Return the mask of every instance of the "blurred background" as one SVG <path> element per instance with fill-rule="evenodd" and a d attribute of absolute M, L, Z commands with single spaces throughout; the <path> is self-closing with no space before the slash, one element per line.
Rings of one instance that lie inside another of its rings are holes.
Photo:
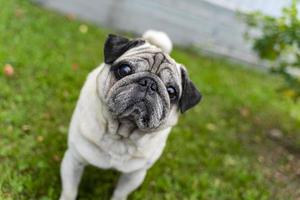
<path fill-rule="evenodd" d="M 0 76 L 0 199 L 58 199 L 60 190 L 59 166 L 66 147 L 68 125 L 81 88 L 88 73 L 103 61 L 103 45 L 109 33 L 121 34 L 131 37 L 138 37 L 148 29 L 164 30 L 176 45 L 171 55 L 176 61 L 184 64 L 189 71 L 191 77 L 204 96 L 203 101 L 194 109 L 181 116 L 179 124 L 174 128 L 162 157 L 149 172 L 145 181 L 141 188 L 131 195 L 129 199 L 165 199 L 169 200 L 228 199 L 232 200 L 247 199 L 278 199 L 282 200 L 293 199 L 300 200 L 300 18 L 300 2 L 295 0 L 189 0 L 185 1 L 173 0 L 44 0 L 0 0 L 0 65 L 2 72 Z M 89 166 L 84 175 L 80 188 L 79 199 L 109 199 L 117 180 L 118 174 L 113 171 L 104 171 Z"/>
<path fill-rule="evenodd" d="M 57 10 L 61 12 L 75 15 L 85 20 L 117 30 L 127 31 L 142 35 L 147 29 L 154 29 L 166 31 L 175 43 L 181 46 L 195 46 L 206 52 L 229 56 L 229 57 L 251 63 L 257 63 L 257 58 L 251 50 L 251 45 L 245 42 L 243 35 L 246 28 L 245 24 L 235 16 L 237 11 L 244 12 L 259 11 L 272 16 L 280 16 L 281 9 L 292 2 L 288 0 L 244 0 L 240 1 L 236 0 L 191 0 L 187 1 L 173 0 L 155 0 L 151 1 L 143 0 L 92 0 L 88 1 L 82 0 L 37 0 L 45 7 Z"/>

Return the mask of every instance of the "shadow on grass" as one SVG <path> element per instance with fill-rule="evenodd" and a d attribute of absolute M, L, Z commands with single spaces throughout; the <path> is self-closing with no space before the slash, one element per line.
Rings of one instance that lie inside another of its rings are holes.
<path fill-rule="evenodd" d="M 79 193 L 78 198 L 83 200 L 84 199 L 88 200 L 89 199 L 93 199 L 98 198 L 96 199 L 106 200 L 110 199 L 111 196 L 113 192 L 115 186 L 116 186 L 119 175 L 119 173 L 113 170 L 104 170 L 91 166 L 87 166 L 84 172 L 79 189 Z"/>

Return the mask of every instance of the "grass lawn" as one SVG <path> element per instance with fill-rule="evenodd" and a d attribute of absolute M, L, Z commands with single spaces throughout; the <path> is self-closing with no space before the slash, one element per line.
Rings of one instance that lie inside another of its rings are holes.
<path fill-rule="evenodd" d="M 300 106 L 274 91 L 282 84 L 282 80 L 262 72 L 220 59 L 205 57 L 188 50 L 175 49 L 172 55 L 176 60 L 185 64 L 189 70 L 192 78 L 202 91 L 204 98 L 201 104 L 181 117 L 179 125 L 173 130 L 163 155 L 149 172 L 143 185 L 132 195 L 130 199 L 157 200 L 194 200 L 198 199 L 211 200 L 233 200 L 246 199 L 250 200 L 277 199 L 283 200 L 300 198 L 300 141 Z M 102 49 L 105 38 L 109 31 L 92 25 L 82 26 L 82 22 L 78 21 L 71 16 L 62 16 L 22 0 L 0 0 L 0 169 L 0 199 L 28 200 L 33 199 L 57 199 L 60 191 L 59 164 L 66 146 L 67 129 L 80 89 L 89 71 L 103 61 Z M 104 171 L 88 166 L 80 186 L 79 199 L 108 199 L 119 175 L 113 171 Z M 12 77 L 7 77 L 2 73 L 3 65 L 10 63 L 16 71 Z"/>

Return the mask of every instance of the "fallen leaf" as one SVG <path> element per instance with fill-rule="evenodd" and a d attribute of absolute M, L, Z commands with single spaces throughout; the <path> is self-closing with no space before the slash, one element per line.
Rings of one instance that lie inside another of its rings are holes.
<path fill-rule="evenodd" d="M 4 66 L 4 70 L 3 71 L 5 75 L 9 77 L 14 75 L 14 69 L 12 65 L 10 64 L 5 64 Z"/>
<path fill-rule="evenodd" d="M 57 155 L 53 155 L 53 160 L 57 162 L 59 162 L 60 161 L 60 157 Z"/>
<path fill-rule="evenodd" d="M 79 31 L 84 34 L 88 32 L 88 26 L 84 24 L 81 24 L 79 27 Z"/>
<path fill-rule="evenodd" d="M 79 65 L 75 63 L 72 64 L 72 69 L 75 71 L 78 69 Z"/>
<path fill-rule="evenodd" d="M 22 126 L 22 130 L 25 132 L 29 132 L 31 128 L 30 126 L 25 124 L 25 125 Z"/>
<path fill-rule="evenodd" d="M 239 109 L 240 115 L 244 117 L 248 117 L 250 114 L 250 110 L 248 108 L 244 107 Z"/>
<path fill-rule="evenodd" d="M 37 139 L 38 142 L 43 142 L 44 141 L 44 137 L 42 136 L 38 136 Z"/>

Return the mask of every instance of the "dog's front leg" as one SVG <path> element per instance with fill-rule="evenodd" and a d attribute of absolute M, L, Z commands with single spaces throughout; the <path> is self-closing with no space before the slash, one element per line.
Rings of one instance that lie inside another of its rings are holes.
<path fill-rule="evenodd" d="M 62 192 L 60 198 L 60 200 L 75 200 L 77 195 L 78 187 L 84 167 L 85 165 L 76 158 L 73 153 L 70 149 L 68 149 L 65 154 L 61 165 L 61 170 L 62 188 Z"/>
<path fill-rule="evenodd" d="M 111 200 L 126 200 L 128 195 L 139 186 L 140 186 L 144 179 L 146 174 L 146 170 L 144 169 L 140 170 L 139 170 L 129 173 L 123 173 L 119 179 L 117 186 L 115 189 L 112 197 Z"/>

